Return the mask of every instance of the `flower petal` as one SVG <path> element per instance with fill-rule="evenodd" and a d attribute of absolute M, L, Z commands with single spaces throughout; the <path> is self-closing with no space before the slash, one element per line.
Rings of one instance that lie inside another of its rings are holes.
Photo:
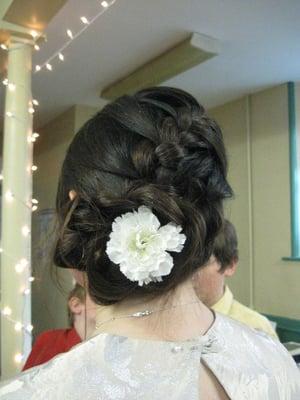
<path fill-rule="evenodd" d="M 107 245 L 106 252 L 110 260 L 119 266 L 121 271 L 129 280 L 137 282 L 141 286 L 152 281 L 161 281 L 163 276 L 169 275 L 174 265 L 173 257 L 167 251 L 180 252 L 182 249 L 186 240 L 186 236 L 181 233 L 182 227 L 171 223 L 161 227 L 158 219 L 149 208 L 142 206 L 136 211 L 126 213 L 116 218 L 112 225 L 112 231 Z"/>

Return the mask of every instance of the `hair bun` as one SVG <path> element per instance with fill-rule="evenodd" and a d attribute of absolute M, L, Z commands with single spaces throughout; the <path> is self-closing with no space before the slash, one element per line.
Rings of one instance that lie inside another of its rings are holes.
<path fill-rule="evenodd" d="M 184 147 L 177 143 L 176 143 L 165 142 L 156 147 L 155 152 L 155 153 L 158 159 L 159 165 L 165 168 L 167 168 L 171 170 L 177 170 L 177 168 L 180 162 L 184 157 L 186 153 Z"/>
<path fill-rule="evenodd" d="M 193 274 L 196 269 L 207 262 L 212 252 L 212 245 L 223 223 L 222 199 L 231 196 L 232 192 L 226 178 L 227 170 L 227 160 L 221 131 L 217 124 L 205 114 L 204 109 L 191 95 L 178 89 L 163 87 L 145 89 L 132 96 L 124 96 L 109 104 L 81 128 L 70 145 L 63 165 L 57 197 L 57 211 L 60 216 L 61 226 L 55 260 L 57 264 L 87 270 L 90 294 L 97 303 L 107 304 L 117 302 L 129 296 L 151 294 L 161 294 L 175 287 Z M 159 282 L 140 287 L 127 279 L 106 255 L 106 246 L 115 218 L 127 212 L 136 211 L 140 205 L 151 209 L 162 225 L 173 223 L 182 227 L 187 239 L 182 253 L 174 255 L 174 269 Z M 70 190 L 74 190 L 78 195 L 70 207 L 66 207 Z"/>

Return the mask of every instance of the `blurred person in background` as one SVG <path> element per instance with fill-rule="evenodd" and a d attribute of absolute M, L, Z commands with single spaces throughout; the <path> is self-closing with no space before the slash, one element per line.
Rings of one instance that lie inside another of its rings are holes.
<path fill-rule="evenodd" d="M 38 336 L 34 344 L 31 352 L 23 368 L 23 371 L 46 362 L 50 360 L 57 355 L 68 351 L 73 347 L 89 337 L 90 337 L 95 328 L 95 305 L 90 298 L 84 287 L 77 283 L 68 295 L 68 312 L 69 328 L 65 329 L 58 329 L 46 331 Z"/>
<path fill-rule="evenodd" d="M 226 283 L 226 278 L 231 277 L 235 274 L 239 262 L 238 245 L 238 240 L 236 230 L 233 224 L 226 219 L 224 225 L 214 244 L 213 254 L 208 263 L 205 267 L 201 269 L 194 275 L 195 289 L 200 299 L 209 307 L 215 311 L 221 313 L 241 322 L 253 328 L 264 332 L 276 338 L 277 335 L 268 319 L 257 312 L 235 300 L 233 294 Z"/>

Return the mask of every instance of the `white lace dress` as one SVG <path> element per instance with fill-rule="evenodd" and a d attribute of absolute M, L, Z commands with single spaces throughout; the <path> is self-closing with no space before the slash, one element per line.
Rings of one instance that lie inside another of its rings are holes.
<path fill-rule="evenodd" d="M 163 399 L 178 400 L 199 400 L 199 362 L 205 363 L 214 374 L 224 388 L 230 399 L 235 400 L 300 400 L 300 374 L 293 360 L 282 346 L 265 334 L 257 332 L 235 321 L 217 314 L 215 322 L 206 335 L 184 342 L 170 342 L 141 340 L 107 334 L 100 334 L 77 346 L 68 353 L 58 356 L 46 364 L 31 369 L 9 382 L 3 383 L 0 389 L 0 400 L 114 400 L 159 400 Z"/>

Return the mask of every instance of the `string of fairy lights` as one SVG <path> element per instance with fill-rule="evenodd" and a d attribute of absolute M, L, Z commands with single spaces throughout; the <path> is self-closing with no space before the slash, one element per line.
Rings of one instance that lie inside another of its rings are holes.
<path fill-rule="evenodd" d="M 18 259 L 13 255 L 8 253 L 7 250 L 1 247 L 0 250 L 12 265 L 14 265 L 15 274 L 21 275 L 26 274 L 26 278 L 22 279 L 22 284 L 18 293 L 23 297 L 23 314 L 25 311 L 25 306 L 28 301 L 30 301 L 31 285 L 35 279 L 32 275 L 31 262 L 25 257 Z M 4 304 L 0 314 L 11 324 L 12 324 L 16 333 L 22 333 L 31 337 L 33 328 L 32 323 L 24 323 L 24 313 L 21 318 L 22 322 L 14 317 L 12 307 L 8 304 Z M 10 204 L 17 202 L 28 209 L 28 211 L 35 212 L 38 208 L 38 200 L 31 197 L 27 200 L 20 198 L 11 190 L 6 190 L 6 192 L 2 194 L 3 200 Z M 7 78 L 2 81 L 3 84 L 9 92 L 15 92 L 18 88 L 22 88 L 22 84 L 18 82 L 10 82 Z M 39 102 L 33 98 L 31 93 L 27 108 L 28 114 L 32 117 Z M 31 236 L 31 228 L 26 224 L 20 224 L 20 233 L 29 240 Z M 16 119 L 20 124 L 25 123 L 12 109 L 5 112 L 8 119 Z M 38 133 L 30 131 L 27 137 L 28 145 L 33 145 L 39 136 Z M 14 356 L 14 360 L 16 364 L 21 364 L 24 358 L 23 353 L 17 352 Z M 32 173 L 37 170 L 37 166 L 33 165 L 28 165 L 27 170 L 28 173 Z M 0 180 L 3 181 L 5 177 L 0 173 Z"/>
<path fill-rule="evenodd" d="M 73 32 L 70 28 L 66 28 L 66 40 L 61 47 L 57 50 L 47 59 L 43 63 L 34 65 L 34 74 L 43 70 L 53 71 L 53 64 L 57 59 L 61 62 L 65 61 L 65 51 L 71 44 L 78 37 L 116 2 L 116 0 L 100 1 L 100 11 L 90 18 L 81 15 L 80 19 L 82 26 L 77 32 Z M 31 264 L 26 258 L 17 259 L 12 255 L 7 253 L 6 250 L 0 247 L 0 253 L 3 253 L 14 265 L 14 269 L 17 274 L 27 273 L 28 278 L 26 285 L 20 288 L 20 294 L 27 298 L 31 293 L 31 284 L 36 280 L 32 273 Z M 34 328 L 32 324 L 24 324 L 13 317 L 13 310 L 7 303 L 1 310 L 1 315 L 14 326 L 15 333 L 22 333 L 31 336 Z M 14 192 L 8 190 L 3 195 L 6 202 L 10 203 L 17 201 L 32 212 L 38 210 L 38 200 L 34 198 L 25 201 L 17 197 Z M 22 86 L 20 83 L 12 82 L 6 78 L 1 82 L 9 92 L 14 92 L 18 86 Z M 31 96 L 28 106 L 28 112 L 32 117 L 36 110 L 39 105 L 39 101 Z M 33 145 L 40 136 L 38 132 L 30 132 L 27 138 L 29 145 Z M 21 227 L 21 232 L 24 237 L 31 237 L 31 230 L 26 224 Z M 14 354 L 14 361 L 18 364 L 22 363 L 24 356 L 20 353 Z M 7 118 L 14 118 L 18 120 L 18 116 L 14 114 L 13 110 L 9 110 L 5 112 Z M 33 29 L 30 33 L 34 41 L 36 41 L 41 35 Z M 2 43 L 0 47 L 3 51 L 10 52 L 9 44 Z M 34 172 L 39 168 L 35 165 L 28 166 L 28 172 Z M 40 45 L 36 43 L 34 45 L 35 52 L 40 50 Z M 4 179 L 2 172 L 0 175 L 0 182 Z"/>

